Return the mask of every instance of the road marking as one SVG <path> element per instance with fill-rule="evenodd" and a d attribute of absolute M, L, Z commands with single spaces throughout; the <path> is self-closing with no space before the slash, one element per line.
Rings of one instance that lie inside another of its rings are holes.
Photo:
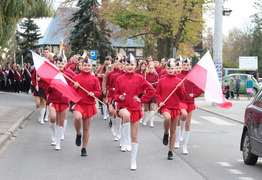
<path fill-rule="evenodd" d="M 202 124 L 202 123 L 193 119 L 191 119 L 191 124 Z"/>
<path fill-rule="evenodd" d="M 243 162 L 243 159 L 239 159 L 236 161 L 240 162 Z"/>
<path fill-rule="evenodd" d="M 222 166 L 227 167 L 233 166 L 229 163 L 227 162 L 226 162 L 216 162 Z"/>
<path fill-rule="evenodd" d="M 239 177 L 240 180 L 253 180 L 253 178 L 249 177 Z"/>
<path fill-rule="evenodd" d="M 224 120 L 220 119 L 216 117 L 208 116 L 200 116 L 200 118 L 202 118 L 208 121 L 217 125 L 221 125 L 230 126 L 235 125 Z"/>
<path fill-rule="evenodd" d="M 242 175 L 244 174 L 240 171 L 236 169 L 229 169 L 229 171 L 233 174 L 238 175 Z"/>

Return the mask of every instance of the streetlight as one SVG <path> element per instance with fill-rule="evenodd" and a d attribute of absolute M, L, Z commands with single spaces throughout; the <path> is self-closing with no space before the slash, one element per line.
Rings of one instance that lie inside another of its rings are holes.
<path fill-rule="evenodd" d="M 230 15 L 232 11 L 232 10 L 227 8 L 223 8 L 223 16 L 230 16 Z"/>

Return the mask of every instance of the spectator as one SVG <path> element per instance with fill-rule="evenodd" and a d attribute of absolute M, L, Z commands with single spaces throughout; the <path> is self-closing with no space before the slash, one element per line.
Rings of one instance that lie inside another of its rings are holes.
<path fill-rule="evenodd" d="M 234 99 L 234 93 L 236 89 L 236 84 L 234 78 L 235 77 L 231 77 L 230 79 L 229 90 L 231 97 L 230 95 L 231 99 Z"/>
<path fill-rule="evenodd" d="M 240 84 L 241 78 L 240 80 L 239 76 L 236 76 L 236 92 L 237 96 L 236 99 L 239 100 L 239 94 Z"/>
<path fill-rule="evenodd" d="M 251 75 L 249 75 L 246 83 L 246 90 L 248 99 L 250 99 L 252 97 L 253 89 L 253 82 L 251 78 Z"/>

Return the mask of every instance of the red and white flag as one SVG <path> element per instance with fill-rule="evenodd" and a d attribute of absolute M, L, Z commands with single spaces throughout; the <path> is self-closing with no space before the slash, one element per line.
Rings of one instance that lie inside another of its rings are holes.
<path fill-rule="evenodd" d="M 64 77 L 60 72 L 58 68 L 53 64 L 43 58 L 37 54 L 35 52 L 31 51 L 34 63 L 35 68 L 39 77 L 44 80 L 51 85 L 57 90 L 65 96 L 72 101 L 76 103 L 82 98 L 72 87 L 68 86 L 68 85 Z"/>
<path fill-rule="evenodd" d="M 190 81 L 200 88 L 202 90 L 205 92 L 205 97 L 206 101 L 213 102 L 217 103 L 220 107 L 228 109 L 232 107 L 232 103 L 226 100 L 222 92 L 222 90 L 218 77 L 216 69 L 209 51 L 208 51 L 194 67 L 186 77 L 186 79 Z"/>

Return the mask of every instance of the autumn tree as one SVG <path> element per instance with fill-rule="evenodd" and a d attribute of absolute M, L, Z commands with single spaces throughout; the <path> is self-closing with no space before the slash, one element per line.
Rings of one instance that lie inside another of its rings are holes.
<path fill-rule="evenodd" d="M 127 38 L 140 38 L 149 46 L 157 43 L 157 47 L 159 58 L 164 57 L 172 57 L 173 48 L 176 48 L 178 53 L 184 56 L 193 56 L 193 46 L 198 44 L 201 40 L 202 30 L 204 22 L 202 16 L 202 12 L 207 8 L 202 5 L 209 3 L 204 0 L 163 0 L 159 1 L 153 0 L 142 1 L 124 0 L 118 0 L 112 1 L 106 0 L 108 1 L 103 1 L 102 10 L 100 13 L 102 19 L 105 20 L 126 30 L 125 35 L 123 30 L 121 36 Z"/>
<path fill-rule="evenodd" d="M 224 67 L 232 67 L 237 68 L 239 65 L 239 56 L 248 56 L 249 54 L 250 40 L 251 38 L 250 29 L 247 28 L 246 31 L 240 29 L 236 29 L 236 28 L 229 32 L 228 36 L 226 36 L 223 40 L 223 61 Z"/>

